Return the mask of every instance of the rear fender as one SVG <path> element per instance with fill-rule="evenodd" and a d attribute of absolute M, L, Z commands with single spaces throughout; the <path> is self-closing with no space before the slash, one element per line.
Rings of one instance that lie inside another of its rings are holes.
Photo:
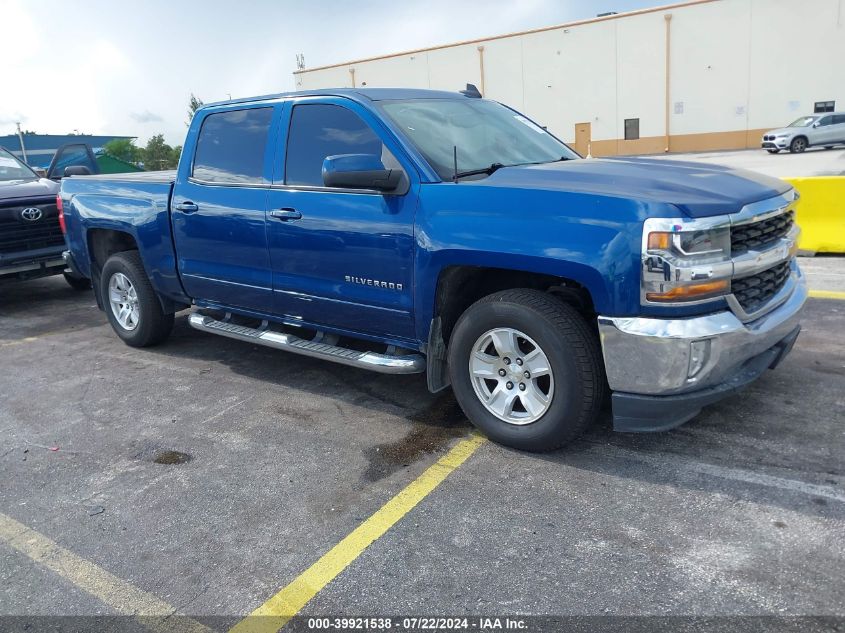
<path fill-rule="evenodd" d="M 138 197 L 123 197 L 107 194 L 79 194 L 70 199 L 68 218 L 69 245 L 82 274 L 93 278 L 97 275 L 95 254 L 91 250 L 92 238 L 99 231 L 114 231 L 128 236 L 139 251 L 145 269 L 153 287 L 161 297 L 163 308 L 171 312 L 175 305 L 190 303 L 179 280 L 176 268 L 176 260 L 172 242 L 167 204 Z"/>

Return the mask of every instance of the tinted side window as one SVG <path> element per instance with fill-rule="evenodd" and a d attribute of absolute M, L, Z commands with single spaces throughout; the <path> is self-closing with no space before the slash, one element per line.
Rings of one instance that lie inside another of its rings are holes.
<path fill-rule="evenodd" d="M 833 124 L 845 124 L 845 114 L 841 115 L 834 115 L 833 120 Z"/>
<path fill-rule="evenodd" d="M 355 113 L 341 106 L 326 104 L 301 104 L 293 108 L 287 146 L 285 166 L 285 184 L 297 185 L 323 186 L 322 173 L 322 165 L 325 157 L 343 154 L 374 154 L 384 159 L 382 142 L 369 126 Z"/>
<path fill-rule="evenodd" d="M 818 124 L 819 122 L 819 127 L 821 127 L 829 125 L 832 123 L 833 117 L 831 116 L 820 117 Z"/>
<path fill-rule="evenodd" d="M 65 168 L 72 166 L 83 166 L 88 168 L 92 174 L 100 172 L 92 157 L 87 146 L 83 144 L 72 144 L 63 146 L 54 157 L 51 166 L 50 176 L 62 177 L 64 173 Z M 152 165 L 148 168 L 151 170 L 161 169 L 161 167 Z"/>
<path fill-rule="evenodd" d="M 265 182 L 264 174 L 264 160 L 273 108 L 250 108 L 208 115 L 203 122 L 198 140 L 192 175 L 197 179 L 210 182 L 246 184 L 261 184 Z"/>

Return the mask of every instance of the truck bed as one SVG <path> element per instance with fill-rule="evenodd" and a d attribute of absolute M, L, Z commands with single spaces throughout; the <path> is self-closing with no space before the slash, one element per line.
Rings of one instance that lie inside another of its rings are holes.
<path fill-rule="evenodd" d="M 164 184 L 172 184 L 176 178 L 176 170 L 166 170 L 162 171 L 136 172 L 127 173 L 105 174 L 100 174 L 92 176 L 76 176 L 68 177 L 71 179 L 102 180 L 128 182 L 134 182 Z"/>
<path fill-rule="evenodd" d="M 176 177 L 176 171 L 159 171 L 73 177 L 62 179 L 61 192 L 64 202 L 64 214 L 66 226 L 66 240 L 80 275 L 91 278 L 93 256 L 89 249 L 91 231 L 119 232 L 137 248 L 149 269 L 149 275 L 154 287 L 164 296 L 171 297 L 182 293 L 176 269 L 176 261 L 171 234 L 169 207 L 171 193 Z"/>

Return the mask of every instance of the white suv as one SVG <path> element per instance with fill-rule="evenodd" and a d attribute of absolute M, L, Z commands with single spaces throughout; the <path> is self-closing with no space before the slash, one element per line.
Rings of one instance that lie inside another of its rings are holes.
<path fill-rule="evenodd" d="M 812 146 L 824 146 L 827 150 L 838 144 L 845 144 L 845 113 L 828 113 L 801 117 L 786 127 L 769 131 L 762 136 L 762 148 L 773 154 L 787 149 L 792 153 L 799 153 Z"/>

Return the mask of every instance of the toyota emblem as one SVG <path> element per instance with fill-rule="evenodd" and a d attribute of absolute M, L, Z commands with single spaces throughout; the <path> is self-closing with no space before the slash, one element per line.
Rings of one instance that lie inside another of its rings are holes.
<path fill-rule="evenodd" d="M 25 220 L 30 221 L 36 221 L 41 219 L 43 214 L 41 209 L 31 207 L 23 209 L 21 213 L 21 217 Z"/>

